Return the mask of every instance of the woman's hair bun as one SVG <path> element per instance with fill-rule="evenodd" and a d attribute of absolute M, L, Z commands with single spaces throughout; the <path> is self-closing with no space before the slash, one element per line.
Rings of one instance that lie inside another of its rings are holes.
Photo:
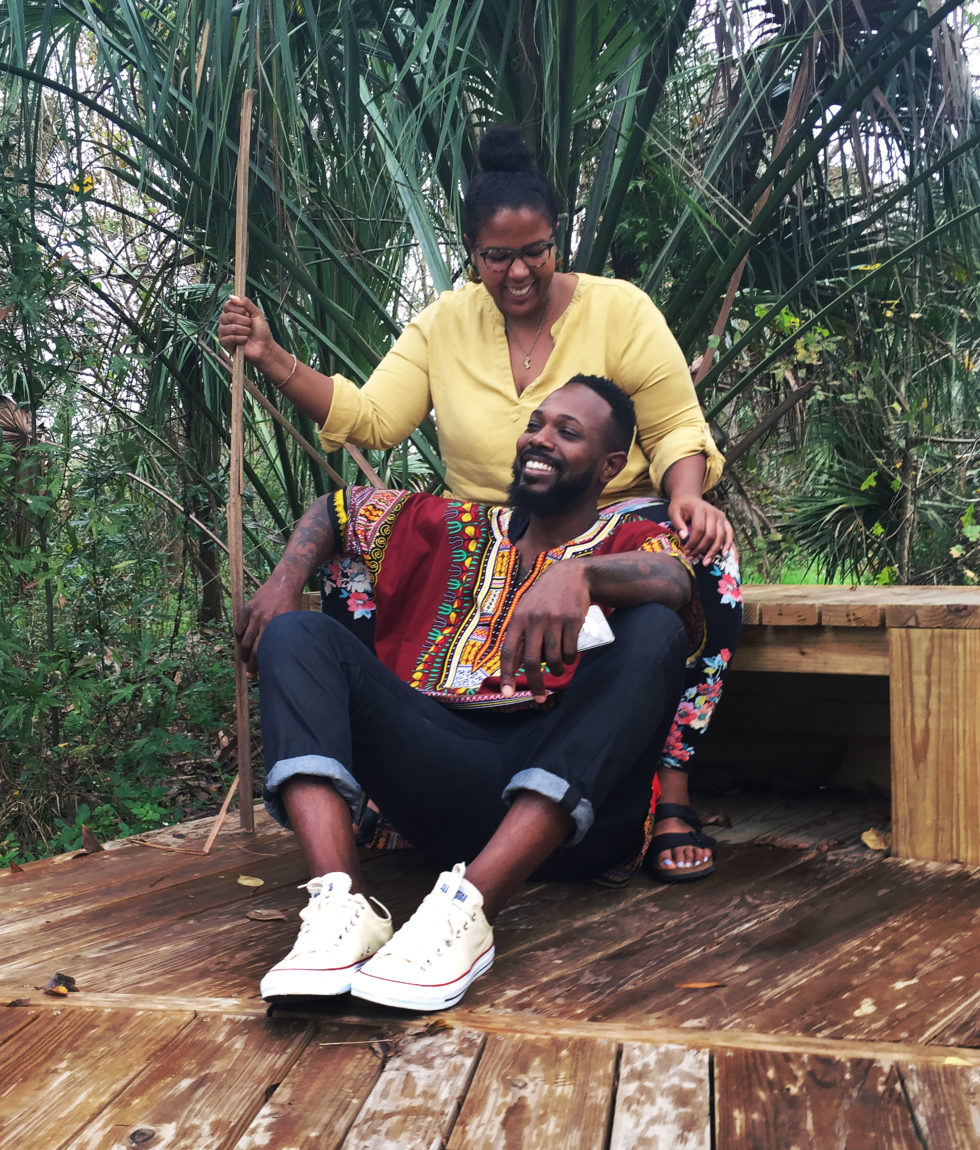
<path fill-rule="evenodd" d="M 513 124 L 502 124 L 491 127 L 484 132 L 480 142 L 478 156 L 480 167 L 484 172 L 499 171 L 513 172 L 534 170 L 533 158 L 519 127 Z"/>

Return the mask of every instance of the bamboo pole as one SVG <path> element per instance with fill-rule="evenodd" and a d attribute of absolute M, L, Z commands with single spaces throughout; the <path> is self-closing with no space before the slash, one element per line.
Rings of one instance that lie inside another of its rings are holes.
<path fill-rule="evenodd" d="M 242 529 L 243 465 L 243 410 L 245 375 L 244 349 L 239 345 L 234 352 L 232 370 L 232 396 L 230 438 L 230 491 L 227 520 L 229 553 L 229 574 L 234 625 L 238 624 L 244 605 L 244 572 Z M 248 213 L 248 172 L 254 90 L 250 88 L 243 93 L 237 173 L 234 287 L 237 295 L 244 296 L 246 292 L 248 249 L 247 219 Z M 240 828 L 254 833 L 253 788 L 247 678 L 245 667 L 236 646 L 234 663 L 235 674 L 237 752 Z"/>

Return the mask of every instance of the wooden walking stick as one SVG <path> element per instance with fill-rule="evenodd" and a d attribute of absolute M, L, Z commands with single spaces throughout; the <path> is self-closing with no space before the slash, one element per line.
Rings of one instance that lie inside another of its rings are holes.
<path fill-rule="evenodd" d="M 244 349 L 239 345 L 234 351 L 232 371 L 232 396 L 230 438 L 230 491 L 227 518 L 229 557 L 229 575 L 234 625 L 238 624 L 244 604 L 243 543 L 242 532 L 243 460 L 243 405 L 245 378 Z M 248 211 L 248 179 L 252 110 L 254 89 L 243 92 L 237 172 L 234 289 L 237 296 L 246 295 L 248 247 L 247 219 Z M 253 789 L 247 675 L 236 645 L 234 664 L 235 672 L 237 754 L 240 825 L 244 831 L 254 832 Z"/>

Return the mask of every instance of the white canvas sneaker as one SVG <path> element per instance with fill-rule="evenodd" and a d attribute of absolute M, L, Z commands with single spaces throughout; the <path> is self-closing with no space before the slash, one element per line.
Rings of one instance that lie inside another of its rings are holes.
<path fill-rule="evenodd" d="M 449 872 L 442 873 L 433 889 L 405 925 L 399 929 L 388 943 L 354 975 L 351 985 L 352 995 L 378 1003 L 417 1011 L 438 1010 L 456 1004 L 473 981 L 492 966 L 495 953 L 492 930 L 483 912 L 483 900 L 479 890 L 464 878 L 465 866 L 460 862 Z"/>
<path fill-rule="evenodd" d="M 260 993 L 264 999 L 292 996 L 326 996 L 342 994 L 350 989 L 352 976 L 365 961 L 379 950 L 392 936 L 391 916 L 385 907 L 374 899 L 350 893 L 351 879 L 345 872 L 334 872 L 310 880 L 303 888 L 310 892 L 310 901 L 300 914 L 302 925 L 295 944 L 289 954 L 272 968 L 260 982 Z"/>

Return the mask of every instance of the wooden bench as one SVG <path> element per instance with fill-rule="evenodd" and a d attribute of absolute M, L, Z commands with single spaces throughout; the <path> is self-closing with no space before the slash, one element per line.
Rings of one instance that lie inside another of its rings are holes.
<path fill-rule="evenodd" d="M 732 663 L 733 676 L 746 672 L 807 673 L 821 675 L 886 677 L 890 735 L 890 767 L 893 853 L 901 856 L 980 865 L 980 588 L 747 585 L 744 589 L 745 619 L 741 641 Z M 808 700 L 795 700 L 804 716 Z"/>

